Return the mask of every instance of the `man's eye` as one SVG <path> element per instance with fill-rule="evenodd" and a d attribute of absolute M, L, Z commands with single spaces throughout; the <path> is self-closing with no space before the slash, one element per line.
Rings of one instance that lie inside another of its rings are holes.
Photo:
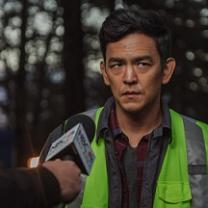
<path fill-rule="evenodd" d="M 110 64 L 110 68 L 118 68 L 122 67 L 123 64 L 121 63 L 112 63 L 114 64 Z"/>
<path fill-rule="evenodd" d="M 137 62 L 136 65 L 140 68 L 146 68 L 151 66 L 152 65 L 148 62 Z"/>

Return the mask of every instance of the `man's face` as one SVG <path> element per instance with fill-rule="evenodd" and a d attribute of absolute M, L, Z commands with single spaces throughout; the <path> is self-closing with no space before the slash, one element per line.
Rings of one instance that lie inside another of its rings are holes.
<path fill-rule="evenodd" d="M 111 90 L 116 102 L 116 107 L 120 110 L 131 113 L 142 111 L 145 107 L 150 106 L 154 107 L 156 105 L 160 102 L 161 85 L 168 83 L 171 77 L 175 67 L 175 61 L 173 58 L 169 58 L 166 62 L 162 69 L 160 56 L 155 44 L 155 40 L 150 37 L 143 34 L 135 33 L 136 34 L 131 34 L 124 37 L 121 40 L 107 44 L 106 51 L 106 58 L 105 63 L 101 62 L 101 71 L 106 85 L 110 86 Z"/>

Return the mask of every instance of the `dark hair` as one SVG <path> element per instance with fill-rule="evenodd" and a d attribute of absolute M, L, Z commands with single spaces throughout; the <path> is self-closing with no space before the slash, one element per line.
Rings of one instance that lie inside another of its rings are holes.
<path fill-rule="evenodd" d="M 129 8 L 121 9 L 116 10 L 107 17 L 103 23 L 99 34 L 100 44 L 101 49 L 104 59 L 106 58 L 106 48 L 107 44 L 111 42 L 115 42 L 121 39 L 125 36 L 129 34 L 136 33 L 141 33 L 153 38 L 155 40 L 156 46 L 160 56 L 162 62 L 167 59 L 170 55 L 171 43 L 171 33 L 169 29 L 166 24 L 166 18 L 161 14 L 155 11 L 149 10 L 144 10 L 134 6 Z"/>

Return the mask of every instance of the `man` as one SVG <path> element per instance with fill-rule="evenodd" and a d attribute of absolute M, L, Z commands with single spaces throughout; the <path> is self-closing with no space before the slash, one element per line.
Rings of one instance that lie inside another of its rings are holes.
<path fill-rule="evenodd" d="M 87 178 L 81 207 L 106 208 L 142 208 L 199 208 L 206 207 L 208 202 L 208 179 L 207 170 L 208 130 L 207 125 L 181 115 L 169 109 L 167 105 L 161 98 L 161 88 L 170 81 L 176 66 L 175 60 L 170 54 L 171 37 L 169 29 L 166 25 L 162 16 L 155 12 L 134 8 L 116 10 L 107 17 L 102 26 L 99 34 L 101 49 L 103 57 L 100 67 L 105 84 L 111 88 L 113 98 L 108 99 L 103 108 L 96 110 L 93 117 L 97 126 L 97 131 L 92 144 L 96 157 L 91 173 Z M 92 115 L 92 111 L 84 113 Z M 47 142 L 51 142 L 51 136 Z M 63 126 L 62 124 L 55 132 Z"/>
<path fill-rule="evenodd" d="M 21 168 L 13 170 L 3 171 L 0 172 L 0 206 L 4 208 L 43 208 L 50 207 L 61 202 L 70 201 L 75 198 L 80 190 L 80 171 L 73 161 L 66 161 L 56 160 L 43 163 L 42 165 L 37 168 L 29 169 L 25 169 Z"/>

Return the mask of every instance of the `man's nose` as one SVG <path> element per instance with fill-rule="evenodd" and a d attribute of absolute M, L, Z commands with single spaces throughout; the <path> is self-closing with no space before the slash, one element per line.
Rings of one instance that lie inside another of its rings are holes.
<path fill-rule="evenodd" d="M 124 72 L 123 80 L 125 84 L 133 84 L 137 82 L 138 80 L 137 74 L 134 68 L 132 67 L 134 66 L 130 66 L 126 67 L 126 68 Z"/>

